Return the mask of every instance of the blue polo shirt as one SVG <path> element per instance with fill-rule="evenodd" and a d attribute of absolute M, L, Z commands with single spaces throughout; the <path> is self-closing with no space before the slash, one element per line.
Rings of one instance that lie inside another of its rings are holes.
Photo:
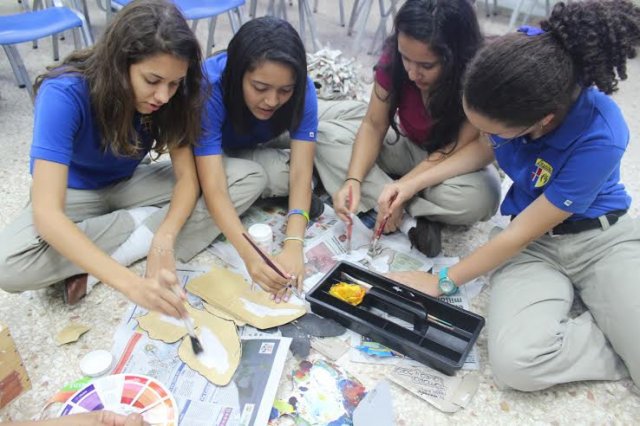
<path fill-rule="evenodd" d="M 227 53 L 223 52 L 206 60 L 204 64 L 206 74 L 212 86 L 212 91 L 206 103 L 203 121 L 203 135 L 194 150 L 195 156 L 214 155 L 222 154 L 223 150 L 252 148 L 259 144 L 267 142 L 278 136 L 272 130 L 271 120 L 260 120 L 251 116 L 251 127 L 244 135 L 239 135 L 234 131 L 233 126 L 227 116 L 227 110 L 223 102 L 223 94 L 221 81 L 223 72 L 227 61 Z M 313 81 L 307 76 L 307 86 L 303 114 L 299 126 L 294 129 L 289 129 L 290 139 L 297 140 L 315 142 L 317 133 L 318 122 L 317 105 L 317 98 Z"/>
<path fill-rule="evenodd" d="M 30 151 L 30 170 L 32 174 L 35 159 L 46 160 L 68 166 L 68 188 L 79 189 L 99 189 L 131 177 L 140 162 L 149 151 L 153 141 L 152 136 L 141 129 L 139 113 L 134 117 L 134 125 L 141 139 L 140 144 L 142 148 L 140 155 L 134 158 L 130 157 L 115 156 L 110 150 L 105 150 L 101 145 L 101 136 L 97 122 L 92 112 L 88 85 L 84 77 L 77 74 L 65 74 L 45 81 L 39 89 L 35 104 L 33 140 Z"/>
<path fill-rule="evenodd" d="M 632 200 L 620 180 L 620 162 L 629 141 L 629 130 L 620 110 L 612 99 L 593 88 L 584 89 L 559 127 L 542 137 L 532 140 L 526 136 L 509 141 L 496 136 L 491 136 L 495 146 L 496 158 L 500 166 L 514 182 L 509 190 L 501 207 L 502 215 L 517 215 L 543 193 L 550 202 L 558 208 L 573 214 L 569 220 L 594 218 L 611 211 L 628 209 Z"/>

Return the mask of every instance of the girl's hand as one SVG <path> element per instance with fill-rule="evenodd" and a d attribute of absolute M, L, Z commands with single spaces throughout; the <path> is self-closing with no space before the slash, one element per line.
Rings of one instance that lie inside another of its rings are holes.
<path fill-rule="evenodd" d="M 156 277 L 140 277 L 137 281 L 126 287 L 125 294 L 130 300 L 142 307 L 152 311 L 156 311 L 169 316 L 177 318 L 183 318 L 188 314 L 184 305 L 186 300 L 186 296 L 178 284 L 178 280 L 176 274 L 165 269 L 161 269 L 158 273 Z"/>
<path fill-rule="evenodd" d="M 384 275 L 389 278 L 414 289 L 418 291 L 434 297 L 439 297 L 441 294 L 438 284 L 438 278 L 434 275 L 429 273 L 416 271 L 412 271 L 408 272 L 391 272 Z"/>
<path fill-rule="evenodd" d="M 304 257 L 302 248 L 303 246 L 302 242 L 296 241 L 286 241 L 281 253 L 276 256 L 276 260 L 285 268 L 284 270 L 294 277 L 291 284 L 295 286 L 299 292 L 303 291 L 304 271 Z M 286 291 L 279 293 L 276 297 L 276 303 L 281 300 L 288 301 L 290 297 L 291 290 L 287 288 Z"/>
<path fill-rule="evenodd" d="M 402 205 L 395 209 L 391 212 L 383 230 L 383 233 L 387 234 L 396 231 L 402 222 L 403 217 L 404 213 L 404 208 Z M 385 218 L 381 212 L 379 212 L 376 218 L 376 223 L 373 230 L 377 230 L 380 225 L 381 225 Z"/>
<path fill-rule="evenodd" d="M 354 213 L 356 211 L 360 201 L 361 193 L 361 184 L 357 181 L 351 179 L 346 181 L 340 189 L 335 193 L 334 193 L 332 198 L 333 202 L 333 206 L 338 217 L 344 222 L 348 224 L 351 220 L 350 213 Z M 352 197 L 349 204 L 349 199 L 350 191 Z"/>
<path fill-rule="evenodd" d="M 378 199 L 378 211 L 382 216 L 393 215 L 395 210 L 402 210 L 404 205 L 412 198 L 415 196 L 416 192 L 412 185 L 407 182 L 396 181 L 386 185 L 385 186 Z"/>
<path fill-rule="evenodd" d="M 286 288 L 292 277 L 286 279 L 282 277 L 276 272 L 259 256 L 256 255 L 244 261 L 250 275 L 253 281 L 266 291 L 274 295 L 282 293 Z M 288 269 L 285 268 L 272 258 L 272 260 L 277 266 L 277 267 L 286 274 Z"/>
<path fill-rule="evenodd" d="M 163 236 L 156 234 L 153 239 L 147 257 L 147 263 L 145 277 L 149 278 L 153 278 L 157 277 L 160 270 L 164 269 L 174 274 L 176 273 L 176 267 L 174 247 L 174 238 L 171 236 Z"/>

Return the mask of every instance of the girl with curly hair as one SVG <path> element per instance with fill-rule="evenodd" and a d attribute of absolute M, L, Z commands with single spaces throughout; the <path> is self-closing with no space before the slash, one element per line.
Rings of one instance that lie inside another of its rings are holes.
<path fill-rule="evenodd" d="M 132 301 L 144 307 L 177 317 L 186 314 L 182 299 L 174 289 L 176 283 L 174 249 L 181 260 L 186 260 L 205 247 L 193 247 L 192 235 L 198 235 L 210 228 L 208 218 L 187 222 L 199 194 L 199 189 L 192 149 L 200 134 L 200 113 L 203 101 L 201 83 L 202 67 L 199 43 L 179 10 L 171 3 L 161 0 L 139 0 L 127 5 L 113 20 L 98 43 L 89 49 L 72 53 L 59 65 L 37 78 L 33 138 L 30 164 L 32 176 L 31 200 L 24 211 L 0 233 L 0 288 L 10 292 L 40 289 L 65 279 L 65 298 L 71 305 L 86 293 L 87 287 L 99 280 L 121 292 Z M 142 278 L 125 266 L 147 255 L 147 274 Z M 146 156 L 152 151 L 158 155 L 168 153 L 172 161 L 150 161 Z"/>
<path fill-rule="evenodd" d="M 490 143 L 479 145 L 444 162 L 435 175 L 458 173 L 491 162 L 495 158 L 513 182 L 500 210 L 512 219 L 507 228 L 494 234 L 491 240 L 452 267 L 442 269 L 438 276 L 418 272 L 393 274 L 393 278 L 431 295 L 452 294 L 463 284 L 493 269 L 488 320 L 488 346 L 491 365 L 497 382 L 522 391 L 540 390 L 559 383 L 586 380 L 614 380 L 630 376 L 637 386 L 640 382 L 640 339 L 636 338 L 640 315 L 638 276 L 640 253 L 640 222 L 626 214 L 632 201 L 620 179 L 620 163 L 629 142 L 629 130 L 619 107 L 607 95 L 616 90 L 618 79 L 626 79 L 626 60 L 635 56 L 640 39 L 640 8 L 625 0 L 598 0 L 568 4 L 558 3 L 540 28 L 522 27 L 519 33 L 502 36 L 481 50 L 468 68 L 463 85 L 464 108 L 470 122 L 489 136 Z M 576 317 L 569 316 L 576 291 L 588 309 Z"/>
<path fill-rule="evenodd" d="M 468 225 L 491 218 L 497 210 L 500 197 L 500 183 L 497 171 L 492 165 L 433 182 L 428 186 L 417 183 L 420 175 L 467 145 L 479 143 L 479 132 L 466 120 L 462 106 L 461 83 L 465 68 L 483 42 L 474 8 L 469 0 L 408 0 L 400 8 L 394 19 L 394 33 L 387 41 L 375 70 L 375 81 L 369 104 L 351 101 L 321 103 L 316 166 L 324 186 L 333 196 L 333 205 L 339 217 L 348 224 L 351 213 L 378 208 L 376 228 L 385 217 L 389 217 L 384 232 L 394 232 L 399 225 L 405 210 L 417 220 L 417 226 L 408 232 L 412 245 L 431 258 L 441 251 L 441 224 Z M 393 208 L 389 207 L 391 197 L 397 198 Z"/>

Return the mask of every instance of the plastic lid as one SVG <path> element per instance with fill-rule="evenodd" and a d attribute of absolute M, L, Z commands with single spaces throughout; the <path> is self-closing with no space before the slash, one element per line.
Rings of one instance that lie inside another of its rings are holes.
<path fill-rule="evenodd" d="M 80 360 L 80 368 L 82 373 L 87 376 L 94 377 L 102 376 L 110 370 L 114 359 L 111 353 L 105 350 L 97 350 L 88 353 Z"/>
<path fill-rule="evenodd" d="M 262 241 L 267 240 L 271 240 L 273 235 L 271 227 L 265 224 L 253 224 L 248 230 L 250 235 L 253 239 Z"/>

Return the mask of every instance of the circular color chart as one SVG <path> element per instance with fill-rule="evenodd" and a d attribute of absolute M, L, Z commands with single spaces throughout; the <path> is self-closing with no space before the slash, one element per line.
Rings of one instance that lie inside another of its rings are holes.
<path fill-rule="evenodd" d="M 108 410 L 120 414 L 127 415 L 133 413 L 140 413 L 146 422 L 156 425 L 177 426 L 177 405 L 174 398 L 164 386 L 156 380 L 147 376 L 128 374 L 118 374 L 99 378 L 78 391 L 69 398 L 60 412 L 60 416 L 102 410 Z"/>

